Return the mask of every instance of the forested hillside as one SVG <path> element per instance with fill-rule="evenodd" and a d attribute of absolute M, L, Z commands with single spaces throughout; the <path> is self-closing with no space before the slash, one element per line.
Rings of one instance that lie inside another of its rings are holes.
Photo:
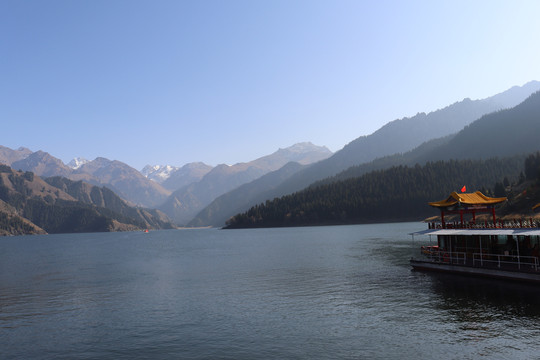
<path fill-rule="evenodd" d="M 507 196 L 508 200 L 499 210 L 500 214 L 509 218 L 528 218 L 533 215 L 537 218 L 540 212 L 540 208 L 531 215 L 531 210 L 535 205 L 540 204 L 540 152 L 527 156 L 524 167 L 524 181 L 520 181 L 517 186 L 508 187 L 506 182 L 495 184 L 495 196 Z"/>
<path fill-rule="evenodd" d="M 432 210 L 427 206 L 427 202 L 442 199 L 453 191 L 457 191 L 465 185 L 469 191 L 480 190 L 488 195 L 495 183 L 507 178 L 511 181 L 517 179 L 523 170 L 524 155 L 504 159 L 445 161 L 429 162 L 423 166 L 417 165 L 413 167 L 400 166 L 368 173 L 358 177 L 311 187 L 302 191 L 255 206 L 245 213 L 234 216 L 227 223 L 227 228 L 289 226 L 321 225 L 416 220 L 432 215 Z"/>
<path fill-rule="evenodd" d="M 401 165 L 423 164 L 428 161 L 446 160 L 455 158 L 456 147 L 473 138 L 463 150 L 465 155 L 458 154 L 460 159 L 474 158 L 507 157 L 515 154 L 532 152 L 540 149 L 536 139 L 531 146 L 530 138 L 538 133 L 538 115 L 532 127 L 521 129 L 528 135 L 520 139 L 513 137 L 507 140 L 499 138 L 495 139 L 488 137 L 493 134 L 497 136 L 506 134 L 519 136 L 520 132 L 511 128 L 514 121 L 519 123 L 518 117 L 525 113 L 530 114 L 530 110 L 505 111 L 497 118 L 507 123 L 501 128 L 498 124 L 495 132 L 473 132 L 477 130 L 483 131 L 492 118 L 487 115 L 485 120 L 479 128 L 471 128 L 473 134 L 466 139 L 461 138 L 451 145 L 437 153 L 430 151 L 424 152 L 425 148 L 422 144 L 427 141 L 432 150 L 444 144 L 432 140 L 440 137 L 446 144 L 451 139 L 447 136 L 458 133 L 465 126 L 477 120 L 484 115 L 493 113 L 501 109 L 516 107 L 539 89 L 540 82 L 533 81 L 521 87 L 515 87 L 493 97 L 481 100 L 464 99 L 445 108 L 427 114 L 419 113 L 413 117 L 400 119 L 389 123 L 370 135 L 357 138 L 329 158 L 306 168 L 293 175 L 274 188 L 268 195 L 270 199 L 302 190 L 317 181 L 323 180 L 346 170 L 352 166 L 360 166 L 362 173 L 369 171 Z M 362 164 L 386 157 L 387 162 L 377 160 L 372 163 L 372 168 L 365 171 Z M 393 155 L 408 152 L 415 148 L 419 151 L 409 153 L 406 159 Z M 499 141 L 506 141 L 506 145 L 498 152 Z M 519 150 L 515 151 L 518 147 L 512 149 L 511 144 L 519 142 Z M 510 149 L 512 153 L 504 153 Z M 491 152 L 494 148 L 497 152 Z"/>

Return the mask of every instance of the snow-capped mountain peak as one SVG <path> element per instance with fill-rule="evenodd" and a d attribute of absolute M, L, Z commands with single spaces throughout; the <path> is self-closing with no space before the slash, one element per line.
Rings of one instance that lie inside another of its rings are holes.
<path fill-rule="evenodd" d="M 79 157 L 73 159 L 66 165 L 69 167 L 75 170 L 80 168 L 83 165 L 89 162 L 89 160 Z"/>
<path fill-rule="evenodd" d="M 180 169 L 180 168 L 174 166 L 168 165 L 146 165 L 140 172 L 146 177 L 159 183 L 161 183 L 170 177 L 171 174 Z"/>

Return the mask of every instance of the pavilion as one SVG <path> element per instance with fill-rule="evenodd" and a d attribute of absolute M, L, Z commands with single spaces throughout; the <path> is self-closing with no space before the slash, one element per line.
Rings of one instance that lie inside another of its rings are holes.
<path fill-rule="evenodd" d="M 445 219 L 446 214 L 460 214 L 461 227 L 463 227 L 463 218 L 464 214 L 472 214 L 472 219 L 473 223 L 476 223 L 476 213 L 482 212 L 487 213 L 491 213 L 493 217 L 493 223 L 495 227 L 496 225 L 495 205 L 499 204 L 506 201 L 507 197 L 494 198 L 486 196 L 479 191 L 472 193 L 460 193 L 453 191 L 447 199 L 435 202 L 430 202 L 429 205 L 440 209 L 441 213 L 441 218 L 442 228 L 446 228 Z"/>

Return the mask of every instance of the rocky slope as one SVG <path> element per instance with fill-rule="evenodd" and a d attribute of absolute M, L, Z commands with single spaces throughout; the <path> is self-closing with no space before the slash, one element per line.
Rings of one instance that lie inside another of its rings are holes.
<path fill-rule="evenodd" d="M 79 181 L 73 181 L 65 178 L 57 177 L 43 179 L 31 172 L 16 171 L 5 165 L 0 165 L 0 233 L 7 235 L 13 235 L 43 233 L 87 232 L 143 229 L 148 228 L 171 228 L 172 226 L 166 217 L 157 211 L 131 207 L 110 190 L 106 188 L 101 188 Z"/>

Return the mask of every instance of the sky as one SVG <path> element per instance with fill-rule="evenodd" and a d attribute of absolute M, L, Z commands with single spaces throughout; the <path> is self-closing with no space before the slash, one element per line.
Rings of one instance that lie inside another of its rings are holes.
<path fill-rule="evenodd" d="M 45 151 L 67 163 L 74 157 L 118 159 L 140 170 L 148 163 L 179 166 L 199 160 L 210 165 L 242 163 L 306 140 L 336 151 L 360 136 L 369 135 L 391 120 L 439 109 L 466 98 L 481 99 L 540 78 L 540 1 L 408 1 L 230 0 L 156 1 L 120 0 L 64 1 L 0 0 L 0 144 L 14 149 L 21 147 Z"/>

